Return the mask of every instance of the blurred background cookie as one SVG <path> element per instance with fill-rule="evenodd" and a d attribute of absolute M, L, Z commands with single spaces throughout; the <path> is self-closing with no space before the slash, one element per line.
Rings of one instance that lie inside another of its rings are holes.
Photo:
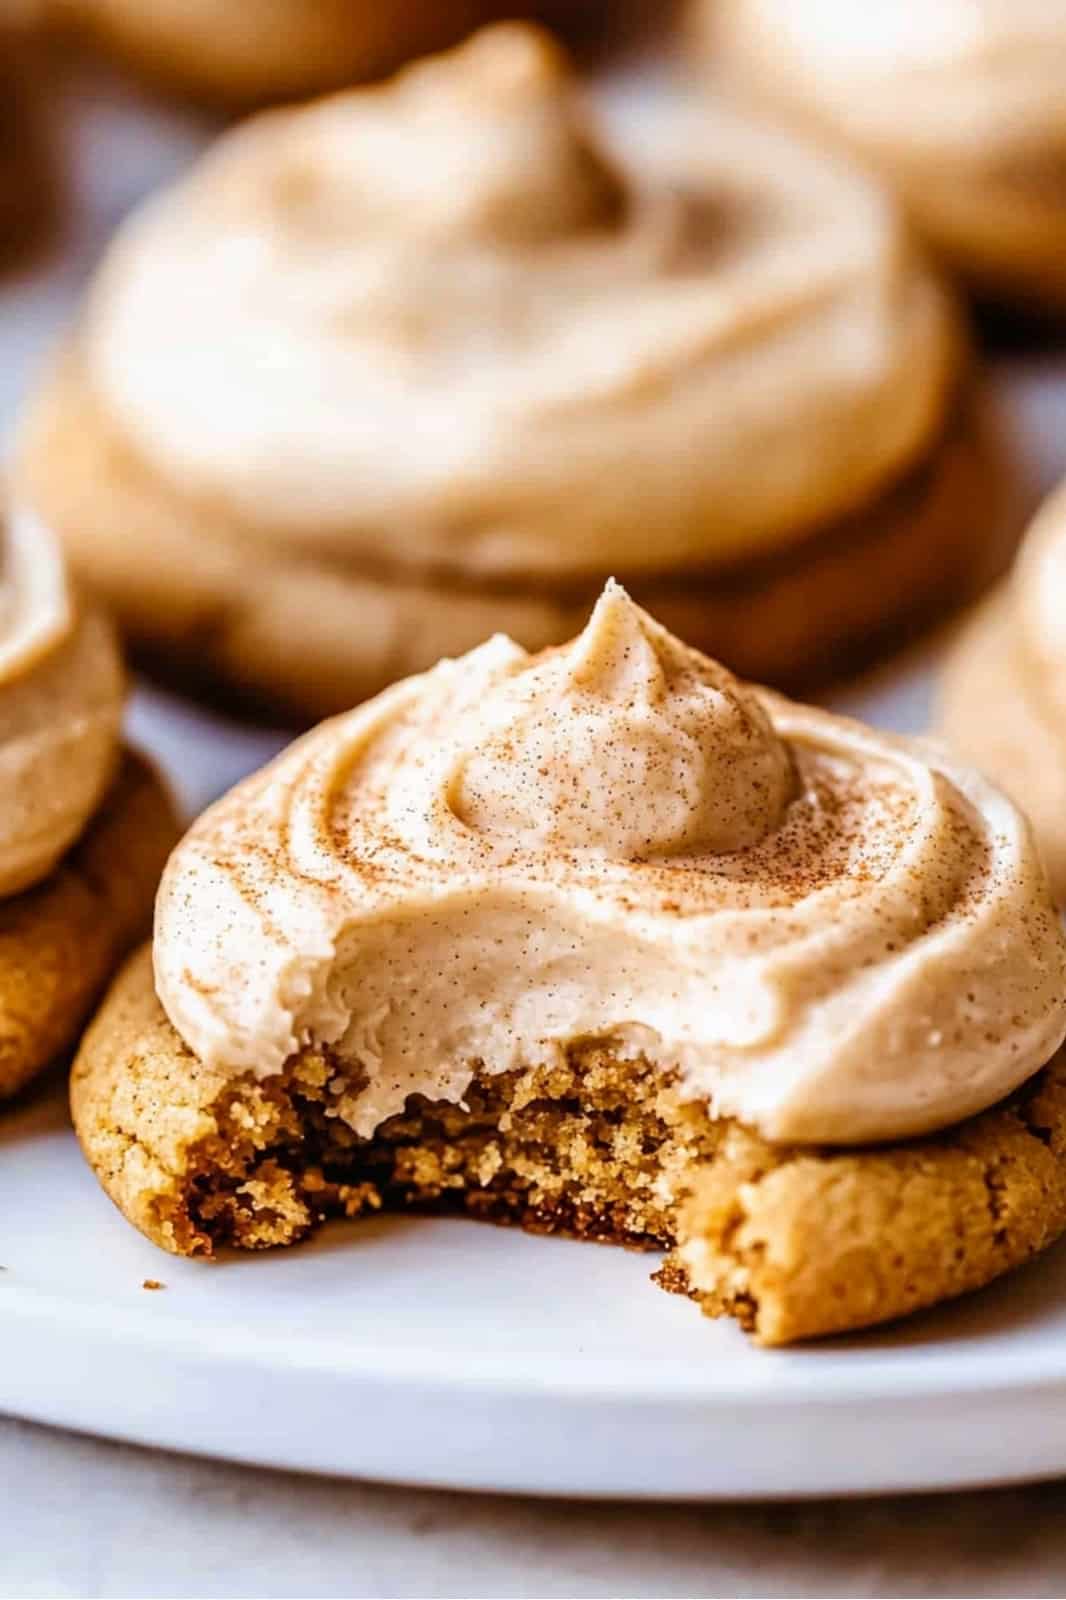
<path fill-rule="evenodd" d="M 728 76 L 853 150 L 899 187 L 913 215 L 930 239 L 983 295 L 1061 314 L 1066 310 L 1066 5 L 1062 0 L 878 0 L 857 6 L 848 0 L 695 0 L 694 32 L 709 60 Z"/>
<path fill-rule="evenodd" d="M 25 263 L 43 241 L 56 217 L 57 173 L 46 133 L 44 66 L 25 13 L 20 7 L 0 5 L 0 269 Z"/>
<path fill-rule="evenodd" d="M 481 24 L 515 13 L 535 18 L 568 34 L 583 47 L 598 50 L 614 39 L 629 39 L 649 24 L 648 0 L 535 0 L 508 6 L 505 0 L 279 0 L 85 0 L 45 0 L 56 30 L 101 48 L 155 82 L 194 98 L 230 106 L 295 98 L 379 77 L 417 56 L 457 42 Z"/>
<path fill-rule="evenodd" d="M 121 957 L 149 926 L 156 883 L 177 828 L 163 785 L 143 762 L 122 754 L 120 740 L 125 681 L 112 631 L 102 617 L 81 605 L 69 588 L 59 551 L 44 531 L 23 517 L 0 527 L 0 1055 L 0 1099 L 15 1092 L 73 1043 L 89 1006 Z"/>
<path fill-rule="evenodd" d="M 31 400 L 17 447 L 17 496 L 61 536 L 77 570 L 154 660 L 302 716 L 328 714 L 499 629 L 533 649 L 566 637 L 610 573 L 685 635 L 750 676 L 794 683 L 867 655 L 975 584 L 995 556 L 1000 471 L 981 431 L 965 338 L 950 295 L 914 249 L 893 201 L 859 172 L 721 105 L 669 100 L 645 114 L 590 116 L 547 34 L 508 24 L 378 87 L 256 119 L 227 136 L 187 179 L 149 203 L 119 234 L 91 291 L 76 339 Z"/>
<path fill-rule="evenodd" d="M 1010 579 L 965 627 L 947 659 L 941 689 L 940 723 L 943 733 L 957 750 L 1001 784 L 1030 815 L 1058 899 L 1066 903 L 1066 488 L 1065 484 L 1045 503 L 1027 536 Z"/>

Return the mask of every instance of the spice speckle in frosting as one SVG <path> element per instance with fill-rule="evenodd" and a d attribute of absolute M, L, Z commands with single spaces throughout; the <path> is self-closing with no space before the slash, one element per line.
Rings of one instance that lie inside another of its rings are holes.
<path fill-rule="evenodd" d="M 552 1063 L 576 1041 L 603 1038 L 660 1066 L 713 1115 L 735 1116 L 774 1140 L 851 1143 L 900 1137 L 947 1125 L 999 1100 L 1049 1059 L 1066 1032 L 1066 948 L 1025 822 L 1005 798 L 934 745 L 895 739 L 746 685 L 672 636 L 611 583 L 575 642 L 533 657 L 502 636 L 320 727 L 204 814 L 171 858 L 158 899 L 155 953 L 158 992 L 175 1028 L 211 1067 L 271 1075 L 300 1050 L 325 1048 L 351 1075 L 335 1111 L 364 1136 L 414 1096 L 461 1102 L 473 1075 Z"/>
<path fill-rule="evenodd" d="M 795 785 L 791 759 L 758 701 L 722 668 L 685 650 L 611 581 L 603 593 L 583 634 L 569 646 L 549 653 L 490 692 L 477 710 L 478 747 L 460 760 L 450 788 L 453 811 L 469 827 L 528 847 L 595 851 L 622 860 L 742 850 L 778 827 Z"/>

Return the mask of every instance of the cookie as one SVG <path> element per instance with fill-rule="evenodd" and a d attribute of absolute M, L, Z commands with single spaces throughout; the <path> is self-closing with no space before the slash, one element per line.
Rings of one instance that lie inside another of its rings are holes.
<path fill-rule="evenodd" d="M 114 428 L 93 396 L 76 354 L 65 355 L 23 420 L 20 494 L 62 538 L 74 572 L 115 618 L 139 660 L 164 680 L 263 714 L 304 721 L 334 714 L 446 655 L 458 655 L 492 632 L 505 632 L 535 649 L 565 638 L 586 614 L 595 592 L 583 583 L 554 594 L 541 585 L 482 588 L 460 579 L 413 579 L 382 564 L 360 571 L 242 542 L 224 522 L 168 491 Z M 961 397 L 948 431 L 931 456 L 889 492 L 787 553 L 676 578 L 651 576 L 631 585 L 636 596 L 682 634 L 749 677 L 798 688 L 866 664 L 981 588 L 1008 562 L 1012 547 L 1012 475 L 995 416 L 978 393 Z"/>
<path fill-rule="evenodd" d="M 653 621 L 617 584 L 608 584 L 578 638 L 534 657 L 501 636 L 313 730 L 203 813 L 169 858 L 157 899 L 153 947 L 131 960 L 86 1036 L 71 1078 L 75 1128 L 101 1183 L 129 1219 L 160 1246 L 186 1256 L 294 1244 L 328 1217 L 398 1207 L 442 1207 L 524 1227 L 671 1250 L 662 1279 L 775 1342 L 867 1325 L 972 1288 L 1047 1244 L 1066 1224 L 1063 1038 L 1066 1034 L 1066 941 L 1026 822 L 1006 798 L 935 745 L 895 738 L 743 684 Z"/>
<path fill-rule="evenodd" d="M 46 240 L 56 217 L 57 179 L 45 125 L 45 105 L 47 88 L 37 50 L 26 30 L 0 15 L 0 270 L 22 266 Z"/>
<path fill-rule="evenodd" d="M 1060 109 L 1060 84 L 1066 64 L 1066 9 L 1060 4 L 1021 8 L 1005 0 L 986 0 L 978 9 L 961 0 L 930 7 L 921 0 L 880 0 L 873 6 L 824 5 L 818 0 L 695 0 L 692 12 L 697 49 L 716 69 L 804 124 L 853 151 L 899 189 L 917 223 L 944 257 L 984 296 L 1061 317 L 1066 310 L 1066 195 L 1061 176 L 1065 145 Z"/>
<path fill-rule="evenodd" d="M 938 728 L 953 747 L 999 783 L 1028 811 L 1058 900 L 1066 904 L 1066 700 L 1060 688 L 1066 653 L 1061 634 L 1061 607 L 1066 565 L 1066 491 L 1058 490 L 1043 506 L 1025 539 L 1016 565 L 1008 581 L 961 627 L 950 648 L 941 675 L 937 715 Z"/>
<path fill-rule="evenodd" d="M 158 777 L 141 758 L 128 753 L 112 786 L 83 837 L 48 877 L 26 892 L 0 901 L 0 1096 L 11 1096 L 74 1044 L 88 1012 L 125 953 L 143 937 L 150 926 L 153 900 L 161 869 L 178 831 L 172 805 Z"/>
<path fill-rule="evenodd" d="M 728 109 L 677 102 L 645 123 L 585 107 L 556 48 L 535 29 L 488 29 L 459 51 L 413 67 L 388 84 L 254 120 L 225 139 L 196 172 L 123 229 L 91 293 L 76 341 L 27 405 L 16 450 L 16 499 L 60 535 L 82 579 L 116 610 L 130 639 L 155 662 L 303 718 L 336 710 L 499 629 L 535 648 L 568 636 L 610 573 L 689 636 L 749 676 L 796 684 L 851 664 L 945 606 L 994 565 L 1007 472 L 979 415 L 964 336 L 950 296 L 914 250 L 893 204 L 860 173 Z M 255 285 L 237 282 L 251 258 L 237 239 L 257 238 Z"/>
<path fill-rule="evenodd" d="M 1013 1100 L 940 1135 L 891 1147 L 849 1151 L 775 1147 L 736 1123 L 701 1124 L 689 1107 L 667 1098 L 646 1066 L 589 1049 L 545 1082 L 532 1073 L 473 1087 L 467 1111 L 424 1104 L 383 1129 L 365 1155 L 323 1114 L 329 1063 L 310 1056 L 277 1080 L 233 1079 L 205 1068 L 180 1040 L 158 1004 L 148 949 L 130 959 L 84 1038 L 70 1083 L 75 1126 L 86 1156 L 111 1199 L 148 1238 L 173 1253 L 210 1255 L 222 1244 L 262 1248 L 299 1241 L 331 1215 L 373 1214 L 383 1206 L 458 1209 L 472 1216 L 672 1252 L 662 1273 L 663 1286 L 692 1294 L 708 1315 L 734 1315 L 762 1344 L 780 1344 L 879 1323 L 979 1287 L 1051 1244 L 1066 1228 L 1066 1060 L 1060 1055 Z M 690 1194 L 675 1210 L 655 1197 L 656 1162 L 667 1168 L 685 1161 Z M 616 1147 L 608 1161 L 596 1155 L 608 1133 Z"/>
<path fill-rule="evenodd" d="M 151 81 L 199 100 L 230 106 L 296 98 L 383 74 L 407 59 L 456 41 L 491 13 L 485 0 L 394 0 L 372 6 L 364 0 L 248 0 L 236 7 L 223 0 L 48 0 L 53 21 L 116 56 Z"/>
<path fill-rule="evenodd" d="M 52 21 L 116 57 L 151 82 L 194 99 L 229 107 L 297 98 L 382 76 L 408 60 L 456 42 L 473 29 L 504 13 L 534 15 L 550 26 L 572 34 L 584 47 L 602 49 L 618 29 L 618 20 L 600 0 L 536 0 L 516 8 L 501 6 L 498 0 L 387 0 L 372 6 L 365 0 L 247 0 L 237 8 L 223 0 L 47 0 Z M 640 7 L 633 2 L 621 7 L 629 30 L 637 31 Z"/>

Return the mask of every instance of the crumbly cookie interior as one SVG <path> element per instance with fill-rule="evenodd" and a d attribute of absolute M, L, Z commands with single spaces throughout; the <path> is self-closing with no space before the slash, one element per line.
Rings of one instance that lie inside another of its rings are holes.
<path fill-rule="evenodd" d="M 682 1101 L 675 1083 L 647 1063 L 621 1058 L 608 1047 L 589 1043 L 553 1064 L 474 1078 L 461 1105 L 413 1097 L 368 1140 L 359 1138 L 337 1114 L 337 1103 L 354 1092 L 350 1075 L 318 1050 L 294 1058 L 276 1078 L 237 1080 L 212 1111 L 217 1131 L 190 1150 L 185 1188 L 168 1202 L 168 1221 L 182 1252 L 211 1253 L 221 1244 L 256 1250 L 296 1242 L 329 1217 L 408 1208 L 456 1211 L 491 1221 L 647 1249 L 671 1248 L 677 1239 L 677 1213 L 691 1170 L 714 1159 L 729 1125 L 710 1121 L 704 1107 Z M 665 1273 L 670 1287 L 684 1287 L 683 1273 L 676 1264 Z"/>
<path fill-rule="evenodd" d="M 490 1221 L 668 1253 L 654 1275 L 662 1288 L 692 1295 L 707 1316 L 731 1315 L 762 1344 L 778 1344 L 879 1323 L 977 1288 L 1044 1249 L 1066 1229 L 1066 1051 L 1007 1100 L 943 1133 L 888 1145 L 848 1149 L 776 1146 L 732 1119 L 713 1120 L 658 1068 L 591 1041 L 554 1065 L 474 1078 L 462 1105 L 413 1099 L 366 1141 L 335 1113 L 356 1086 L 340 1064 L 317 1050 L 294 1057 L 276 1077 L 233 1079 L 208 1108 L 211 1131 L 187 1147 L 180 1174 L 154 1197 L 150 1234 L 181 1255 L 213 1255 L 221 1246 L 260 1249 L 297 1243 L 327 1219 L 408 1208 L 458 1213 Z"/>

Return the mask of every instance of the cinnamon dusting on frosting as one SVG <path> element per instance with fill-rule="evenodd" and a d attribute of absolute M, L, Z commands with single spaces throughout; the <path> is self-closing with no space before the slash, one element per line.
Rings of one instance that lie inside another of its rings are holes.
<path fill-rule="evenodd" d="M 1066 1033 L 1066 947 L 1026 825 L 1006 799 L 934 746 L 899 740 L 745 686 L 667 634 L 612 584 L 576 642 L 535 658 L 501 637 L 316 730 L 201 817 L 171 859 L 158 900 L 155 957 L 159 995 L 190 1048 L 216 1068 L 273 1074 L 299 1049 L 323 1045 L 352 1072 L 337 1112 L 364 1135 L 414 1095 L 459 1100 L 473 1073 L 550 1060 L 575 1039 L 605 1037 L 678 1075 L 688 1094 L 778 1140 L 852 1142 L 901 1136 L 949 1124 L 999 1099 L 1046 1062 Z"/>
<path fill-rule="evenodd" d="M 686 650 L 628 600 L 624 590 L 612 582 L 605 589 L 582 636 L 566 650 L 553 651 L 489 693 L 476 712 L 477 745 L 458 763 L 450 787 L 454 812 L 469 827 L 543 850 L 594 850 L 622 861 L 749 848 L 779 824 L 794 784 L 790 758 L 758 701 L 722 668 Z"/>

